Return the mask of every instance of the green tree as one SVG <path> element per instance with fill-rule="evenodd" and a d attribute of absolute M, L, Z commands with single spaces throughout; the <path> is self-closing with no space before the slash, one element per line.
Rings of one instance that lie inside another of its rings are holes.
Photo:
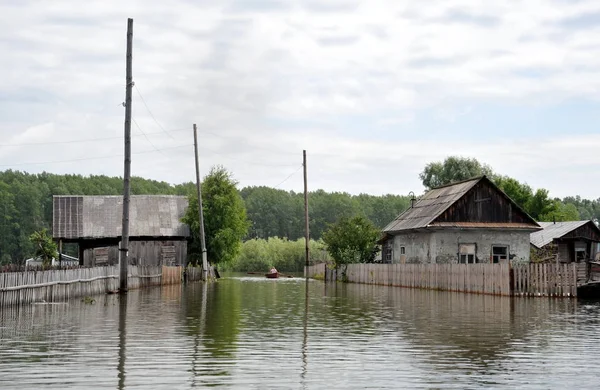
<path fill-rule="evenodd" d="M 549 215 L 552 211 L 556 209 L 557 205 L 553 200 L 549 198 L 549 194 L 548 190 L 541 188 L 543 189 L 537 189 L 534 194 L 527 206 L 527 210 L 531 217 L 538 221 L 542 220 L 543 216 Z"/>
<path fill-rule="evenodd" d="M 43 230 L 37 231 L 30 235 L 29 240 L 33 244 L 34 250 L 34 258 L 41 258 L 43 266 L 49 266 L 53 258 L 58 258 L 58 252 L 56 243 L 52 239 L 48 234 L 46 229 L 41 229 Z"/>
<path fill-rule="evenodd" d="M 495 176 L 493 179 L 494 183 L 502 190 L 516 203 L 522 208 L 529 213 L 529 207 L 533 197 L 533 190 L 529 185 L 521 183 L 515 179 L 507 176 Z"/>
<path fill-rule="evenodd" d="M 331 257 L 337 267 L 352 263 L 372 263 L 379 250 L 376 242 L 380 235 L 380 230 L 375 227 L 372 222 L 361 216 L 357 216 L 351 218 L 343 217 L 336 223 L 330 226 L 328 230 L 323 234 L 323 240 Z"/>
<path fill-rule="evenodd" d="M 443 162 L 432 162 L 426 165 L 424 169 L 419 176 L 425 188 L 429 189 L 449 184 L 455 182 L 465 180 L 482 175 L 493 176 L 493 171 L 488 165 L 482 164 L 477 160 L 472 158 L 468 158 L 451 156 L 446 158 Z"/>
<path fill-rule="evenodd" d="M 552 222 L 575 221 L 580 220 L 580 216 L 576 206 L 572 204 L 566 204 L 562 203 L 559 199 L 555 199 L 548 208 L 546 212 L 540 216 L 539 220 L 545 222 Z"/>
<path fill-rule="evenodd" d="M 243 239 L 247 234 L 249 226 L 244 203 L 236 187 L 237 183 L 223 166 L 212 167 L 210 172 L 204 179 L 202 185 L 202 196 L 206 243 L 208 260 L 213 264 L 231 262 L 239 253 Z M 188 249 L 188 254 L 192 263 L 198 263 L 201 258 L 201 248 L 199 235 L 198 204 L 197 196 L 191 195 L 189 199 L 189 206 L 182 221 L 190 226 L 192 241 Z"/>

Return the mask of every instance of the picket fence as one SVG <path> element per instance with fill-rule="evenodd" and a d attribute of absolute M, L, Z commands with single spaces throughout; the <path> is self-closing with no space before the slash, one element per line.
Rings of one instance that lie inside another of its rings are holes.
<path fill-rule="evenodd" d="M 572 297 L 577 296 L 577 264 L 521 264 L 517 265 L 501 264 L 349 264 L 346 269 L 345 278 L 340 269 L 330 269 L 325 263 L 305 267 L 305 276 L 312 278 L 323 279 L 327 281 L 343 280 L 354 283 L 370 284 L 427 289 L 511 296 L 541 296 Z"/>
<path fill-rule="evenodd" d="M 0 273 L 0 307 L 18 304 L 38 302 L 54 302 L 76 297 L 88 296 L 117 291 L 119 286 L 119 271 L 117 266 L 55 270 Z M 150 286 L 177 284 L 182 282 L 182 267 L 152 266 L 129 266 L 128 289 L 135 289 Z"/>

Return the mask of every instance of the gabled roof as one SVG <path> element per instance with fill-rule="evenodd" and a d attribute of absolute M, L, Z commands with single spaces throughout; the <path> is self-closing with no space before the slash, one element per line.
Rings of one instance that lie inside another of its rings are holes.
<path fill-rule="evenodd" d="M 600 230 L 591 220 L 584 220 L 580 221 L 552 222 L 539 222 L 539 225 L 544 229 L 530 234 L 530 240 L 531 244 L 538 248 L 541 248 L 556 239 L 560 238 L 578 228 L 591 222 L 600 234 Z"/>
<path fill-rule="evenodd" d="M 491 181 L 486 176 L 483 176 L 435 188 L 429 191 L 425 194 L 410 208 L 406 210 L 384 228 L 382 232 L 387 233 L 432 227 L 469 228 L 503 228 L 526 229 L 539 229 L 537 223 L 521 208 Z M 451 222 L 433 222 L 454 204 L 462 198 L 479 183 L 485 180 L 495 190 L 511 203 L 514 208 L 522 213 L 529 222 L 520 223 L 502 222 L 473 222 L 469 221 Z"/>
<path fill-rule="evenodd" d="M 123 196 L 53 196 L 53 238 L 74 239 L 87 238 L 91 239 L 106 238 L 116 238 L 121 237 Z M 130 237 L 189 237 L 189 227 L 181 221 L 189 204 L 187 198 L 182 196 L 155 195 L 133 195 L 130 199 Z"/>
<path fill-rule="evenodd" d="M 423 228 L 427 227 L 433 220 L 444 212 L 449 207 L 464 195 L 480 181 L 481 177 L 436 188 L 429 191 L 418 200 L 415 205 L 402 213 L 393 221 L 386 226 L 383 230 L 385 232 L 392 232 L 396 231 Z"/>

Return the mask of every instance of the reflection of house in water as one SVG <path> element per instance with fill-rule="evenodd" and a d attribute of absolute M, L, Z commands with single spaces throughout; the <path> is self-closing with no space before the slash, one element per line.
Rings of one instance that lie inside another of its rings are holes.
<path fill-rule="evenodd" d="M 533 252 L 539 261 L 544 262 L 559 262 L 563 263 L 582 262 L 589 259 L 595 259 L 599 252 L 600 236 L 600 230 L 596 224 L 590 220 L 582 221 L 554 222 L 539 222 L 543 230 L 532 233 L 530 239 Z"/>
<path fill-rule="evenodd" d="M 436 364 L 436 370 L 447 371 L 461 370 L 459 362 L 470 364 L 474 371 L 485 371 L 488 366 L 500 361 L 511 359 L 511 354 L 528 353 L 531 345 L 523 341 L 538 337 L 541 330 L 547 329 L 547 333 L 559 332 L 567 327 L 568 321 L 555 321 L 553 317 L 565 318 L 580 311 L 577 300 L 518 299 L 480 294 L 469 294 L 357 284 L 339 284 L 338 288 L 326 290 L 327 297 L 345 297 L 331 302 L 345 301 L 345 307 L 337 308 L 340 332 L 344 332 L 348 339 L 373 327 L 380 330 L 382 335 L 394 333 L 419 350 L 412 364 L 418 364 L 419 359 L 423 365 Z M 311 316 L 314 320 L 310 325 L 327 327 L 318 322 L 329 317 L 324 313 Z M 360 307 L 360 310 L 349 312 L 352 307 Z M 383 320 L 375 324 L 372 320 L 378 318 Z M 330 306 L 329 315 L 335 315 Z M 323 310 L 326 306 L 312 309 Z"/>
<path fill-rule="evenodd" d="M 118 248 L 121 237 L 123 196 L 53 196 L 53 238 L 63 243 L 78 243 L 80 263 L 86 266 L 111 265 L 118 263 Z M 187 198 L 180 196 L 148 195 L 133 195 L 130 200 L 130 228 L 129 263 L 135 265 L 184 265 L 187 254 L 187 239 L 189 235 L 189 227 L 180 221 L 185 213 L 188 203 Z"/>
<path fill-rule="evenodd" d="M 539 225 L 490 180 L 484 176 L 430 190 L 382 230 L 386 234 L 381 241 L 384 262 L 389 263 L 502 263 L 513 259 L 520 262 L 528 262 L 530 254 L 529 238 L 531 232 L 541 229 Z"/>

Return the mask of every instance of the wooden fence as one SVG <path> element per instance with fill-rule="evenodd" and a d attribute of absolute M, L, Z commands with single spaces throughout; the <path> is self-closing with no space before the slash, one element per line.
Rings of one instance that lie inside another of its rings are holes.
<path fill-rule="evenodd" d="M 405 287 L 476 293 L 483 293 L 501 295 L 510 295 L 510 281 L 508 264 L 349 264 L 346 273 L 346 277 L 349 282 Z"/>
<path fill-rule="evenodd" d="M 186 277 L 187 281 L 201 281 L 203 276 L 203 271 L 201 267 L 191 267 L 191 266 L 186 269 Z"/>
<path fill-rule="evenodd" d="M 347 282 L 451 291 L 499 295 L 530 296 L 555 296 L 572 297 L 577 296 L 577 264 L 525 264 L 521 265 L 497 264 L 348 264 L 344 278 Z M 319 264 L 305 268 L 306 276 L 311 277 L 322 278 L 327 281 L 342 280 L 343 276 L 341 270 L 331 269 L 324 264 Z"/>
<path fill-rule="evenodd" d="M 578 264 L 573 263 L 569 264 L 533 264 L 517 265 L 512 267 L 512 295 L 519 296 L 577 296 Z"/>
<path fill-rule="evenodd" d="M 40 302 L 54 302 L 76 297 L 87 296 L 116 291 L 119 285 L 118 277 L 119 271 L 117 266 L 109 266 L 105 267 L 83 268 L 60 270 L 54 270 L 0 273 L 0 307 L 14 304 Z M 150 266 L 129 266 L 128 289 L 135 289 L 150 286 L 174 284 L 182 283 L 182 267 Z"/>
<path fill-rule="evenodd" d="M 325 278 L 325 274 L 328 269 L 326 263 L 321 263 L 319 264 L 311 265 L 307 267 L 305 266 L 304 274 L 305 276 L 306 277 L 318 279 L 323 279 Z"/>

